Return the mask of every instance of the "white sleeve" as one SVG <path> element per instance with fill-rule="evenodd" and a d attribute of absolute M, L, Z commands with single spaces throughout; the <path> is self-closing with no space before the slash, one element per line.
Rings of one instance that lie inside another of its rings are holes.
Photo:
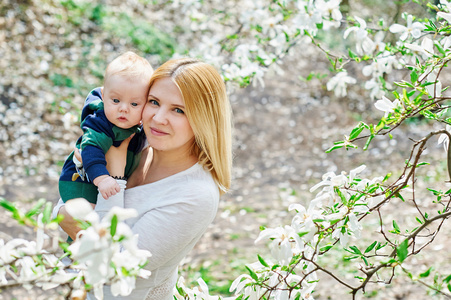
<path fill-rule="evenodd" d="M 62 200 L 61 197 L 58 202 L 53 209 L 52 213 L 52 217 L 53 219 L 57 217 L 58 213 L 62 206 L 66 205 L 65 204 Z"/>
<path fill-rule="evenodd" d="M 116 180 L 120 187 L 120 192 L 110 197 L 106 200 L 102 197 L 101 193 L 98 193 L 97 202 L 95 207 L 95 211 L 99 214 L 100 219 L 102 219 L 111 208 L 115 206 L 122 207 L 123 209 L 124 205 L 124 192 L 126 185 L 127 181 L 123 180 Z"/>

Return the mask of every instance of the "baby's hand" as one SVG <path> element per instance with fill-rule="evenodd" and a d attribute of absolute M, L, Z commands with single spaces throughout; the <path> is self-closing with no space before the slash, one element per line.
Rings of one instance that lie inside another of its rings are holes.
<path fill-rule="evenodd" d="M 107 176 L 107 177 L 103 179 L 99 182 L 97 186 L 99 191 L 102 195 L 106 201 L 109 197 L 114 195 L 120 192 L 120 188 L 118 183 L 117 183 L 115 179 L 110 176 Z"/>

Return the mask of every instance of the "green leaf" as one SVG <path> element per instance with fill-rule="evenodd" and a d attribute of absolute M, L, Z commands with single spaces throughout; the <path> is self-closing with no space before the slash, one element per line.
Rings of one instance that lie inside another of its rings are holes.
<path fill-rule="evenodd" d="M 358 124 L 351 132 L 349 138 L 351 140 L 357 138 L 362 131 L 363 131 L 364 127 L 362 124 L 362 123 Z"/>
<path fill-rule="evenodd" d="M 444 282 L 449 283 L 451 280 L 451 274 L 449 275 L 443 280 Z"/>
<path fill-rule="evenodd" d="M 364 151 L 367 150 L 370 144 L 370 143 L 375 136 L 374 134 L 371 134 L 368 138 L 363 148 Z"/>
<path fill-rule="evenodd" d="M 383 182 L 387 181 L 392 175 L 392 173 L 387 173 L 383 180 L 381 181 Z"/>
<path fill-rule="evenodd" d="M 261 264 L 266 267 L 270 267 L 269 266 L 263 258 L 258 254 L 257 255 L 258 259 Z"/>
<path fill-rule="evenodd" d="M 376 251 L 385 247 L 388 243 L 387 241 L 385 244 L 380 244 L 379 241 L 376 247 Z"/>
<path fill-rule="evenodd" d="M 40 212 L 41 207 L 45 204 L 46 200 L 44 199 L 39 199 L 37 203 L 25 214 L 25 217 L 30 217 L 35 215 Z"/>
<path fill-rule="evenodd" d="M 394 219 L 393 221 L 393 226 L 395 230 L 395 233 L 400 233 L 400 229 L 398 225 Z"/>
<path fill-rule="evenodd" d="M 354 59 L 354 58 L 358 57 L 357 56 L 353 51 L 349 50 L 348 51 L 349 57 Z"/>
<path fill-rule="evenodd" d="M 1 206 L 10 211 L 14 213 L 14 212 L 18 210 L 15 208 L 14 204 L 4 199 L 0 199 L 0 206 Z"/>
<path fill-rule="evenodd" d="M 50 219 L 51 221 L 52 210 L 52 206 L 53 206 L 51 202 L 47 202 L 43 211 L 43 215 L 42 222 L 45 224 L 49 223 Z"/>
<path fill-rule="evenodd" d="M 367 260 L 363 255 L 362 258 L 364 262 L 368 267 L 369 265 L 369 264 Z"/>
<path fill-rule="evenodd" d="M 368 252 L 372 251 L 377 244 L 377 241 L 375 241 L 369 246 L 368 246 L 364 252 L 364 253 L 368 253 Z"/>
<path fill-rule="evenodd" d="M 419 76 L 417 72 L 415 71 L 417 70 L 413 70 L 410 74 L 411 82 L 414 83 L 416 82 Z"/>
<path fill-rule="evenodd" d="M 353 250 L 353 253 L 360 255 L 362 255 L 361 251 L 357 248 L 359 247 L 353 246 L 348 247 Z"/>
<path fill-rule="evenodd" d="M 13 213 L 13 218 L 17 220 L 21 220 L 21 217 L 19 212 L 12 202 L 10 202 L 2 198 L 0 200 L 0 206 L 1 206 L 7 210 Z"/>
<path fill-rule="evenodd" d="M 435 43 L 435 45 L 438 50 L 442 55 L 446 55 L 446 51 L 444 49 L 440 44 L 441 43 Z"/>
<path fill-rule="evenodd" d="M 250 268 L 247 266 L 244 267 L 248 270 L 248 271 L 252 279 L 255 279 L 253 280 L 258 281 L 258 277 L 256 273 Z"/>
<path fill-rule="evenodd" d="M 314 219 L 311 221 L 315 222 L 319 222 L 317 223 L 322 222 L 326 221 L 323 219 L 322 219 Z"/>
<path fill-rule="evenodd" d="M 332 248 L 334 246 L 332 245 L 327 245 L 325 246 L 320 248 L 321 253 L 322 252 L 325 252 Z"/>
<path fill-rule="evenodd" d="M 118 219 L 116 215 L 114 215 L 111 220 L 111 224 L 110 231 L 111 236 L 114 236 L 116 232 L 117 227 Z"/>
<path fill-rule="evenodd" d="M 427 118 L 428 119 L 435 120 L 439 119 L 438 118 L 436 114 L 431 112 L 427 110 L 424 110 L 419 113 L 421 114 Z"/>
<path fill-rule="evenodd" d="M 328 153 L 332 152 L 334 150 L 339 149 L 343 147 L 344 147 L 344 142 L 339 143 L 341 144 L 337 144 L 333 146 L 324 152 Z"/>
<path fill-rule="evenodd" d="M 308 232 L 299 232 L 298 235 L 299 237 L 303 237 L 303 236 L 308 234 L 310 232 L 306 231 Z"/>
<path fill-rule="evenodd" d="M 397 254 L 398 258 L 398 261 L 401 263 L 407 258 L 408 254 L 408 241 L 406 238 L 396 249 Z"/>
<path fill-rule="evenodd" d="M 420 278 L 425 278 L 429 276 L 431 272 L 432 268 L 431 266 L 428 270 L 420 274 L 419 275 Z"/>

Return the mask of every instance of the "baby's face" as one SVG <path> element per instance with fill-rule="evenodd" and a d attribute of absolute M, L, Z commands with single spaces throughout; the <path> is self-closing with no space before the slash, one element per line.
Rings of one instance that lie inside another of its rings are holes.
<path fill-rule="evenodd" d="M 149 85 L 147 81 L 141 80 L 132 80 L 120 75 L 112 75 L 107 81 L 102 91 L 102 96 L 104 103 L 104 109 L 107 119 L 116 126 L 124 129 L 128 129 L 140 123 L 142 116 L 142 112 L 145 106 L 147 98 L 147 94 Z"/>

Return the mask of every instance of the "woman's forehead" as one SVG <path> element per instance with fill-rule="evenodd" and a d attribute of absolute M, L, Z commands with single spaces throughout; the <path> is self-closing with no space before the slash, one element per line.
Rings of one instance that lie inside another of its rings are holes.
<path fill-rule="evenodd" d="M 183 103 L 183 98 L 181 93 L 177 85 L 173 81 L 169 76 L 164 78 L 160 78 L 155 80 L 152 85 L 149 92 L 149 97 L 153 97 L 161 101 L 168 101 L 175 104 L 182 105 Z"/>

